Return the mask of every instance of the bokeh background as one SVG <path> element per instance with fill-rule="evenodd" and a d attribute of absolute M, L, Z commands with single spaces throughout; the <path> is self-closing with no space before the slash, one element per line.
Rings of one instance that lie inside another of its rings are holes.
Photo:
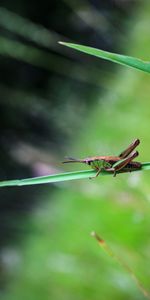
<path fill-rule="evenodd" d="M 150 95 L 149 75 L 82 54 L 59 45 L 58 41 L 70 41 L 149 60 L 150 38 L 149 32 L 150 24 L 150 1 L 116 0 L 99 1 L 95 0 L 27 1 L 1 1 L 0 14 L 0 138 L 0 174 L 1 180 L 38 176 L 67 171 L 83 169 L 84 166 L 66 165 L 60 164 L 66 155 L 81 157 L 93 155 L 118 154 L 135 138 L 140 138 L 141 142 L 139 161 L 149 161 L 149 145 Z M 30 299 L 34 300 L 109 299 L 146 299 L 128 272 L 102 250 L 90 235 L 91 231 L 96 230 L 115 252 L 133 271 L 145 288 L 150 291 L 150 217 L 150 205 L 149 172 L 138 172 L 134 174 L 123 174 L 114 178 L 110 176 L 100 177 L 95 180 L 87 180 L 47 185 L 6 188 L 0 189 L 0 298 L 7 300 Z"/>

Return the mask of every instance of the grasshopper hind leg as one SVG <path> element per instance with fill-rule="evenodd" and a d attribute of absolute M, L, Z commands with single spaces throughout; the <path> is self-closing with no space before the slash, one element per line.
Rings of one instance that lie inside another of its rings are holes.
<path fill-rule="evenodd" d="M 138 156 L 138 152 L 136 151 L 134 151 L 134 152 L 130 154 L 127 158 L 123 159 L 116 163 L 110 168 L 105 169 L 109 172 L 113 172 L 113 176 L 115 177 L 118 170 L 119 171 L 123 169 L 123 168 L 127 166 L 130 162 L 132 162 L 133 159 Z"/>
<path fill-rule="evenodd" d="M 130 155 L 133 150 L 140 144 L 140 140 L 139 139 L 135 139 L 126 149 L 119 154 L 119 157 L 122 159 L 129 157 L 127 156 Z"/>

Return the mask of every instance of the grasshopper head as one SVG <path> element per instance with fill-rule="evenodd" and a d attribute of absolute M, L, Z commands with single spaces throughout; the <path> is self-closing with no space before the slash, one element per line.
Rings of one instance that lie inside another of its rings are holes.
<path fill-rule="evenodd" d="M 84 159 L 83 158 L 82 162 L 88 165 L 92 164 L 91 163 L 91 160 L 88 158 Z"/>

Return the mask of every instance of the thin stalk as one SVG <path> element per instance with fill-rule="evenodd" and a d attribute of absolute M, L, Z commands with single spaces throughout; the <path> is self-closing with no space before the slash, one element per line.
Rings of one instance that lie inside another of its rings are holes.
<path fill-rule="evenodd" d="M 92 236 L 97 240 L 99 245 L 107 254 L 118 262 L 123 268 L 124 269 L 128 272 L 144 296 L 148 299 L 150 299 L 150 295 L 149 293 L 143 286 L 135 274 L 127 264 L 123 262 L 123 261 L 120 257 L 116 255 L 108 245 L 100 236 L 95 233 L 97 232 L 92 232 L 91 235 Z"/>

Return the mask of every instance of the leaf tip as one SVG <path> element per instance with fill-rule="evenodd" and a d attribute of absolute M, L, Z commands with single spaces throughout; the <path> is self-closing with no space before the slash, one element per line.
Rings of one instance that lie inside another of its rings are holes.
<path fill-rule="evenodd" d="M 98 234 L 94 231 L 92 231 L 91 234 L 91 236 L 95 238 L 99 243 L 99 244 L 103 244 L 104 242 L 104 240 L 100 237 L 98 236 L 100 235 L 96 235 Z"/>
<path fill-rule="evenodd" d="M 96 235 L 96 232 L 94 231 L 93 231 L 89 234 L 93 237 L 97 236 Z"/>
<path fill-rule="evenodd" d="M 59 41 L 58 42 L 59 44 L 63 45 L 67 44 L 65 42 Z"/>

